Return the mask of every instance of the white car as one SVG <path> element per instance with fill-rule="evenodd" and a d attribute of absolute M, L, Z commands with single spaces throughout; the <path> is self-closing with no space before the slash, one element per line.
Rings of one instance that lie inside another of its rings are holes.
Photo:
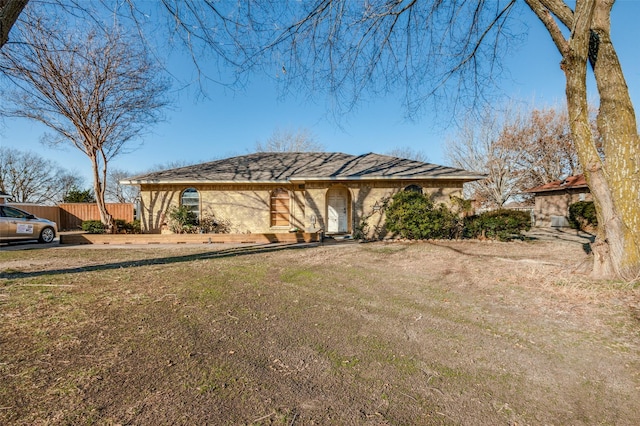
<path fill-rule="evenodd" d="M 0 205 L 0 241 L 4 242 L 8 241 L 27 240 L 37 240 L 42 243 L 50 243 L 55 239 L 57 232 L 57 227 L 56 223 L 45 219 L 38 218 L 31 214 L 16 208 L 4 205 Z"/>

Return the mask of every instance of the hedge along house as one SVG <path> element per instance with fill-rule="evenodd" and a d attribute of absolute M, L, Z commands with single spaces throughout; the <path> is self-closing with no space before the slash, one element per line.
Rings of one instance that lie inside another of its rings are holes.
<path fill-rule="evenodd" d="M 200 217 L 211 215 L 229 222 L 233 233 L 282 233 L 295 231 L 320 232 L 327 234 L 352 234 L 357 230 L 366 230 L 370 236 L 383 229 L 383 203 L 396 192 L 403 190 L 415 190 L 427 194 L 436 202 L 450 203 L 450 196 L 462 196 L 463 183 L 483 178 L 480 174 L 438 165 L 370 153 L 358 156 L 341 153 L 258 153 L 136 176 L 123 180 L 124 184 L 139 185 L 141 190 L 140 218 L 143 232 L 158 233 L 166 227 L 167 213 L 171 207 L 188 206 Z"/>

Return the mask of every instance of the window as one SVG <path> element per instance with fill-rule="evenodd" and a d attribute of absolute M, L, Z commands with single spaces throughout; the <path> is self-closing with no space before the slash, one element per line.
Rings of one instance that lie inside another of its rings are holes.
<path fill-rule="evenodd" d="M 404 188 L 404 191 L 415 192 L 422 194 L 422 187 L 418 185 L 413 184 Z"/>
<path fill-rule="evenodd" d="M 283 188 L 279 188 L 272 191 L 270 199 L 271 222 L 271 226 L 275 227 L 286 226 L 290 226 L 290 199 L 289 192 Z"/>
<path fill-rule="evenodd" d="M 0 207 L 0 216 L 5 217 L 19 219 L 24 219 L 28 217 L 28 213 L 22 211 L 18 209 L 13 208 L 6 206 L 2 207 Z"/>
<path fill-rule="evenodd" d="M 181 205 L 188 207 L 199 219 L 200 208 L 199 195 L 198 191 L 194 188 L 187 188 L 182 192 L 181 199 Z"/>

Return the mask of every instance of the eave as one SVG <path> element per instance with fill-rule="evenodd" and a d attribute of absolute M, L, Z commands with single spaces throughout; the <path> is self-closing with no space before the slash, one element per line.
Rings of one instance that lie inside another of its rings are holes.
<path fill-rule="evenodd" d="M 121 180 L 119 184 L 128 185 L 231 185 L 235 184 L 239 185 L 256 184 L 302 184 L 306 182 L 338 181 L 342 182 L 353 181 L 422 181 L 428 180 L 448 181 L 460 181 L 469 182 L 485 178 L 487 176 L 478 175 L 448 176 L 444 175 L 442 176 L 337 176 L 315 177 L 293 177 L 285 179 L 275 180 L 207 180 L 203 179 L 195 180 L 173 180 L 169 179 L 165 180 L 161 179 L 155 180 Z"/>

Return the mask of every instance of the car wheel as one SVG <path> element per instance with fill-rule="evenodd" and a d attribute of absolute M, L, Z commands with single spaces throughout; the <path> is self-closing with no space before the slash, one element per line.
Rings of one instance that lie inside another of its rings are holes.
<path fill-rule="evenodd" d="M 42 230 L 40 234 L 39 241 L 39 242 L 44 243 L 50 243 L 54 240 L 55 236 L 55 233 L 53 229 L 49 227 L 47 227 Z"/>

